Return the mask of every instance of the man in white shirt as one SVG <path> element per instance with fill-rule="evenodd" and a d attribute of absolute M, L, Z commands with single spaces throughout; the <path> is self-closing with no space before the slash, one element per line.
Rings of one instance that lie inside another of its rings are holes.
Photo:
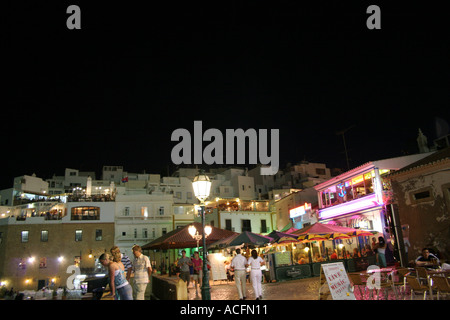
<path fill-rule="evenodd" d="M 135 245 L 131 248 L 135 257 L 133 262 L 134 282 L 134 288 L 133 292 L 135 295 L 135 300 L 144 300 L 146 288 L 149 281 L 151 277 L 152 270 L 150 262 L 148 257 L 142 254 L 142 250 L 140 246 Z"/>
<path fill-rule="evenodd" d="M 246 299 L 246 269 L 247 259 L 243 256 L 240 253 L 240 249 L 236 249 L 236 255 L 232 260 L 230 265 L 233 270 L 234 268 L 235 282 L 238 291 L 239 299 L 242 300 Z"/>

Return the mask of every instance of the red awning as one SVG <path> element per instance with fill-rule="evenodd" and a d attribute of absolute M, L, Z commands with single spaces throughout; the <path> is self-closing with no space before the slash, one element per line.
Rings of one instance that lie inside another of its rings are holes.
<path fill-rule="evenodd" d="M 147 244 L 142 246 L 142 249 L 147 250 L 158 250 L 188 248 L 192 248 L 197 247 L 197 241 L 193 239 L 189 233 L 188 229 L 190 225 L 194 225 L 198 231 L 201 236 L 202 232 L 202 228 L 201 223 L 194 222 L 181 228 L 176 229 L 151 242 Z M 226 238 L 233 235 L 238 233 L 213 227 L 211 233 L 206 239 L 206 244 L 208 245 L 219 240 Z M 202 246 L 202 242 L 200 239 L 199 246 Z"/>

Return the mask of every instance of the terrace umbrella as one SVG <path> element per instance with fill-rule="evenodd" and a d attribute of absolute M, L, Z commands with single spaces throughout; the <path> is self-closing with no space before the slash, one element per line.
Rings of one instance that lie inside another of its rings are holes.
<path fill-rule="evenodd" d="M 347 234 L 338 232 L 333 232 L 335 233 L 332 233 L 325 235 L 326 240 L 333 240 L 344 239 L 348 239 L 352 237 Z"/>
<path fill-rule="evenodd" d="M 288 233 L 277 231 L 274 230 L 266 236 L 268 236 L 274 239 L 273 240 L 272 243 L 281 244 L 298 242 L 298 237 L 299 236 Z"/>
<path fill-rule="evenodd" d="M 247 231 L 242 232 L 242 233 L 228 237 L 229 238 L 222 239 L 213 243 L 209 246 L 209 250 L 215 247 L 219 248 L 223 248 L 237 246 L 245 245 L 247 247 L 256 247 L 263 246 L 273 241 L 273 238 L 254 233 Z"/>
<path fill-rule="evenodd" d="M 356 229 L 356 231 L 354 231 L 346 233 L 348 235 L 352 237 L 367 236 L 373 236 L 374 232 L 372 232 L 364 230 Z"/>
<path fill-rule="evenodd" d="M 304 234 L 299 236 L 298 237 L 298 241 L 303 242 L 320 241 L 327 240 L 329 239 L 325 236 L 314 234 Z"/>

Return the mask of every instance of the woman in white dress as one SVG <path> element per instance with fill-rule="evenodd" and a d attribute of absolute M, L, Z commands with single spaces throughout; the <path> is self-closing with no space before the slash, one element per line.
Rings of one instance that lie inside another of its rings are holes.
<path fill-rule="evenodd" d="M 252 250 L 251 254 L 252 256 L 248 259 L 248 263 L 246 267 L 250 266 L 251 267 L 250 276 L 251 281 L 254 291 L 256 297 L 256 301 L 262 299 L 262 289 L 261 284 L 262 278 L 261 265 L 265 265 L 265 261 L 260 257 L 259 257 L 257 252 L 256 250 Z"/>

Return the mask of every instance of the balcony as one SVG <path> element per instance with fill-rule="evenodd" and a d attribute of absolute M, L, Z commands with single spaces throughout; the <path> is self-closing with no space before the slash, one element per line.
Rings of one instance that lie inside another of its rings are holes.
<path fill-rule="evenodd" d="M 115 197 L 108 194 L 104 195 L 100 194 L 99 195 L 95 195 L 87 196 L 83 194 L 81 195 L 76 195 L 72 194 L 67 197 L 67 201 L 70 202 L 104 202 L 115 201 Z"/>
<path fill-rule="evenodd" d="M 322 220 L 337 217 L 343 215 L 360 211 L 372 208 L 375 208 L 383 204 L 382 201 L 380 204 L 375 193 L 369 195 L 350 201 L 337 205 L 336 205 L 319 210 L 319 219 Z"/>
<path fill-rule="evenodd" d="M 214 203 L 214 201 L 208 204 L 206 208 L 206 213 L 211 213 L 216 210 L 220 211 L 233 212 L 270 212 L 269 203 L 268 201 L 260 201 L 254 200 L 254 201 L 234 199 L 217 199 Z"/>

